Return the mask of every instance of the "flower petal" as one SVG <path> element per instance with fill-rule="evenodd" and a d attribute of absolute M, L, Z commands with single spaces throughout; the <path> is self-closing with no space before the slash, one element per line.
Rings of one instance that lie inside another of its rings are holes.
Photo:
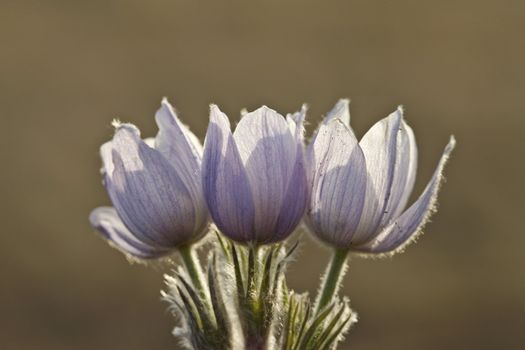
<path fill-rule="evenodd" d="M 93 210 L 90 215 L 89 218 L 91 225 L 99 231 L 110 243 L 123 252 L 132 256 L 143 259 L 149 259 L 156 258 L 168 254 L 171 250 L 152 246 L 137 239 L 126 227 L 119 217 L 116 211 L 113 207 L 100 207 Z"/>
<path fill-rule="evenodd" d="M 142 241 L 151 245 L 163 247 L 171 247 L 194 240 L 195 213 L 192 198 L 186 186 L 165 158 L 156 150 L 146 145 L 141 139 L 137 128 L 129 124 L 123 124 L 118 127 L 112 142 L 112 158 L 114 169 L 106 186 L 111 199 L 125 225 Z"/>
<path fill-rule="evenodd" d="M 390 195 L 382 212 L 383 213 L 380 220 L 379 228 L 386 226 L 394 218 L 400 215 L 404 210 L 414 185 L 417 167 L 417 150 L 413 133 L 404 120 L 402 120 L 397 134 L 397 138 L 395 156 L 395 162 L 393 176 L 390 191 Z"/>
<path fill-rule="evenodd" d="M 352 242 L 353 236 L 358 226 L 365 200 L 367 175 L 364 155 L 351 129 L 340 119 L 333 119 L 330 123 L 321 125 L 313 145 L 311 158 L 313 162 L 311 166 L 312 191 L 307 221 L 311 229 L 321 240 L 340 247 L 349 247 Z"/>
<path fill-rule="evenodd" d="M 405 209 L 409 198 L 413 190 L 416 178 L 418 159 L 417 161 L 418 152 L 415 137 L 413 131 L 407 123 L 403 120 L 401 124 L 401 128 L 399 132 L 399 137 L 402 138 L 401 145 L 397 147 L 401 151 L 400 160 L 396 165 L 398 167 L 396 170 L 397 185 L 393 185 L 397 190 L 397 194 L 391 196 L 391 202 L 396 202 L 398 207 L 393 207 L 391 211 L 392 214 L 389 219 L 399 216 Z M 402 176 L 398 174 L 402 172 Z"/>
<path fill-rule="evenodd" d="M 166 99 L 163 99 L 161 107 L 157 112 L 155 118 L 159 127 L 159 131 L 155 140 L 155 147 L 169 162 L 177 173 L 188 189 L 195 205 L 195 211 L 197 215 L 195 222 L 196 226 L 194 231 L 200 231 L 208 215 L 202 192 L 201 179 L 201 170 L 202 148 L 198 139 L 187 127 L 180 122 L 173 108 Z"/>
<path fill-rule="evenodd" d="M 290 129 L 296 140 L 297 150 L 294 168 L 288 184 L 286 192 L 274 232 L 272 236 L 272 241 L 278 241 L 287 237 L 297 226 L 301 220 L 305 212 L 309 195 L 309 190 L 304 150 L 304 122 L 307 106 L 303 105 L 301 111 L 287 116 L 288 125 L 294 125 Z"/>
<path fill-rule="evenodd" d="M 102 164 L 101 173 L 103 177 L 103 181 L 106 182 L 105 178 L 111 176 L 114 170 L 113 160 L 112 157 L 112 150 L 113 148 L 112 141 L 109 141 L 105 143 L 100 147 L 100 155 L 102 160 Z"/>
<path fill-rule="evenodd" d="M 400 251 L 420 233 L 431 215 L 435 210 L 438 190 L 443 177 L 443 169 L 451 153 L 455 146 L 455 140 L 452 136 L 449 142 L 445 149 L 437 167 L 430 181 L 427 185 L 424 191 L 415 203 L 410 206 L 404 213 L 390 224 L 377 236 L 368 242 L 354 248 L 357 251 L 372 253 L 384 253 Z"/>
<path fill-rule="evenodd" d="M 269 240 L 274 232 L 293 171 L 297 153 L 297 144 L 284 117 L 268 107 L 264 106 L 255 111 L 247 114 L 243 117 L 237 126 L 233 136 L 238 147 L 239 153 L 245 167 L 253 198 L 255 211 L 255 236 L 257 241 L 261 242 Z"/>
<path fill-rule="evenodd" d="M 300 111 L 295 112 L 291 114 L 287 114 L 286 120 L 290 128 L 290 132 L 294 135 L 299 137 L 302 143 L 304 140 L 304 123 L 308 106 L 305 104 L 303 104 Z M 296 127 L 300 126 L 300 128 Z"/>
<path fill-rule="evenodd" d="M 188 168 L 199 171 L 201 162 L 203 149 L 201 144 L 197 137 L 192 133 L 188 127 L 181 122 L 171 104 L 164 98 L 161 103 L 161 107 L 156 113 L 155 118 L 159 128 L 159 132 L 156 137 L 156 148 L 169 158 L 174 155 L 183 154 L 184 158 L 180 161 L 188 164 Z"/>
<path fill-rule="evenodd" d="M 317 136 L 321 126 L 326 125 L 335 119 L 338 119 L 342 121 L 344 125 L 351 129 L 350 124 L 350 115 L 349 106 L 350 100 L 346 99 L 340 99 L 330 111 L 328 112 L 312 135 L 309 145 L 307 146 L 306 157 L 307 164 L 313 161 L 311 158 L 313 152 L 312 148 Z"/>
<path fill-rule="evenodd" d="M 225 114 L 221 112 L 217 106 L 213 105 L 210 108 L 210 123 L 206 135 L 202 168 L 202 179 L 204 194 L 210 213 L 218 228 L 226 235 L 232 239 L 239 241 L 249 241 L 253 238 L 254 230 L 254 218 L 255 214 L 251 190 L 247 175 L 243 165 L 242 160 L 232 135 L 229 121 Z"/>
<path fill-rule="evenodd" d="M 359 227 L 355 237 L 355 242 L 362 242 L 368 240 L 381 226 L 384 222 L 385 217 L 388 213 L 393 186 L 397 177 L 396 164 L 399 160 L 399 140 L 398 136 L 402 118 L 402 111 L 400 108 L 387 117 L 378 122 L 367 132 L 359 143 L 363 151 L 366 161 L 368 175 L 366 200 Z M 403 169 L 403 167 L 397 167 L 397 171 Z"/>
<path fill-rule="evenodd" d="M 326 125 L 327 124 L 334 119 L 340 119 L 348 128 L 350 125 L 350 112 L 349 107 L 350 99 L 340 99 L 335 105 L 327 114 L 323 120 L 322 123 Z"/>

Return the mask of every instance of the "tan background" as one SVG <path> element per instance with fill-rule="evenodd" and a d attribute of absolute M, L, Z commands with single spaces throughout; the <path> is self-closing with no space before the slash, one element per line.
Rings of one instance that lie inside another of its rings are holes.
<path fill-rule="evenodd" d="M 199 4 L 189 1 L 43 1 L 3 0 L 0 5 L 0 111 L 2 138 L 0 278 L 0 349 L 177 349 L 170 332 L 175 323 L 159 299 L 162 269 L 131 265 L 117 252 L 109 248 L 90 228 L 86 219 L 91 208 L 109 202 L 100 183 L 98 146 L 112 135 L 110 120 L 115 117 L 138 124 L 147 137 L 157 131 L 152 117 L 163 96 L 168 96 L 197 135 L 204 137 L 209 102 L 216 102 L 235 120 L 241 107 L 254 108 L 264 103 L 284 112 L 296 110 L 304 101 L 310 103 L 310 122 L 314 125 L 339 97 L 350 97 L 354 127 L 358 135 L 403 103 L 408 120 L 415 130 L 421 152 L 417 191 L 426 183 L 451 132 L 455 134 L 459 144 L 446 172 L 448 180 L 440 195 L 440 210 L 422 238 L 404 254 L 388 260 L 353 259 L 344 289 L 361 315 L 344 348 L 357 350 L 374 349 L 524 349 L 525 295 L 523 211 L 525 63 L 525 1 L 368 1 L 246 1 Z M 327 258 L 326 251 L 308 241 L 289 274 L 294 289 L 314 291 Z"/>

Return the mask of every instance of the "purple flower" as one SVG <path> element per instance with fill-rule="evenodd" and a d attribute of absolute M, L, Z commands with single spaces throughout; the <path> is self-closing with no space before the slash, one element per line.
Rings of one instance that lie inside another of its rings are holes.
<path fill-rule="evenodd" d="M 188 244 L 200 238 L 206 231 L 208 224 L 208 214 L 201 190 L 201 168 L 202 148 L 197 138 L 180 122 L 170 104 L 164 99 L 155 117 L 159 128 L 157 136 L 153 139 L 142 140 L 138 129 L 132 124 L 117 124 L 114 138 L 101 147 L 103 181 L 114 207 L 98 207 L 90 214 L 90 222 L 112 245 L 129 255 L 144 259 L 156 258 L 169 254 L 177 247 Z"/>
<path fill-rule="evenodd" d="M 414 186 L 417 166 L 417 149 L 413 131 L 404 121 L 401 108 L 377 123 L 358 142 L 349 124 L 348 100 L 341 100 L 327 116 L 321 124 L 308 149 L 309 177 L 312 187 L 306 221 L 308 228 L 323 241 L 337 247 L 365 253 L 386 253 L 401 250 L 421 230 L 434 209 L 438 190 L 442 177 L 443 168 L 455 144 L 455 139 L 451 138 L 430 181 L 421 195 L 412 205 L 405 210 L 410 195 Z"/>
<path fill-rule="evenodd" d="M 232 135 L 228 117 L 213 104 L 210 109 L 210 121 L 205 142 L 203 164 L 203 189 L 210 213 L 218 228 L 228 237 L 239 242 L 263 244 L 283 240 L 296 228 L 305 211 L 308 193 L 303 147 L 303 125 L 305 109 L 286 118 L 266 106 L 260 108 L 253 112 L 244 114 Z"/>

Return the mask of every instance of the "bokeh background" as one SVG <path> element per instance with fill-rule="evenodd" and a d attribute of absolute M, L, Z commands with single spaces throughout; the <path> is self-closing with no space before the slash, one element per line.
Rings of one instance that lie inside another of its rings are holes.
<path fill-rule="evenodd" d="M 416 193 L 424 187 L 450 134 L 454 133 L 459 143 L 446 171 L 448 181 L 440 193 L 440 209 L 418 244 L 390 260 L 352 259 L 344 290 L 361 316 L 342 349 L 521 349 L 525 348 L 524 194 L 525 2 L 465 0 L 447 1 L 398 0 L 394 1 L 246 1 L 208 2 L 164 0 L 136 1 L 1 0 L 0 7 L 0 58 L 1 178 L 0 349 L 178 349 L 170 332 L 175 324 L 159 297 L 164 267 L 131 265 L 116 251 L 110 248 L 88 225 L 87 217 L 92 207 L 110 203 L 100 183 L 98 146 L 112 136 L 111 121 L 115 116 L 138 125 L 147 137 L 156 133 L 153 115 L 165 95 L 177 106 L 183 120 L 203 139 L 208 118 L 208 103 L 217 103 L 236 121 L 242 106 L 252 110 L 264 103 L 284 113 L 297 110 L 304 101 L 310 103 L 310 131 L 340 97 L 350 97 L 353 123 L 358 136 L 402 103 L 419 142 L 420 164 Z M 299 255 L 288 276 L 295 290 L 314 292 L 329 254 L 307 237 Z"/>

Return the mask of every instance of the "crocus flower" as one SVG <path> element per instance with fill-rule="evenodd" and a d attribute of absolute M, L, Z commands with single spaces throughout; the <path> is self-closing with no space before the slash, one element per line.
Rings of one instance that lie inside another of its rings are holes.
<path fill-rule="evenodd" d="M 176 248 L 186 245 L 199 239 L 206 231 L 208 220 L 208 214 L 201 190 L 201 169 L 202 147 L 196 137 L 180 122 L 170 104 L 164 99 L 155 117 L 160 130 L 154 139 L 141 140 L 139 129 L 130 124 L 117 124 L 115 134 L 112 140 L 102 145 L 101 149 L 103 182 L 114 207 L 101 207 L 94 209 L 90 216 L 90 222 L 112 245 L 129 255 L 144 259 L 156 258 L 169 254 Z"/>
<path fill-rule="evenodd" d="M 438 190 L 442 177 L 443 168 L 455 144 L 453 136 L 446 147 L 435 171 L 424 191 L 414 203 L 405 210 L 410 195 L 414 186 L 417 166 L 417 149 L 413 131 L 403 119 L 403 112 L 401 108 L 375 124 L 358 143 L 349 123 L 348 100 L 341 100 L 327 116 L 321 124 L 308 149 L 309 173 L 312 189 L 306 220 L 308 228 L 321 240 L 337 248 L 365 253 L 387 253 L 400 250 L 421 230 L 434 209 Z"/>
<path fill-rule="evenodd" d="M 210 121 L 205 142 L 203 162 L 203 189 L 210 213 L 217 227 L 228 237 L 238 242 L 261 244 L 279 241 L 287 237 L 296 227 L 304 214 L 308 193 L 303 146 L 303 123 L 305 110 L 285 118 L 275 111 L 265 106 L 243 116 L 232 134 L 228 117 L 213 104 L 210 109 Z"/>

